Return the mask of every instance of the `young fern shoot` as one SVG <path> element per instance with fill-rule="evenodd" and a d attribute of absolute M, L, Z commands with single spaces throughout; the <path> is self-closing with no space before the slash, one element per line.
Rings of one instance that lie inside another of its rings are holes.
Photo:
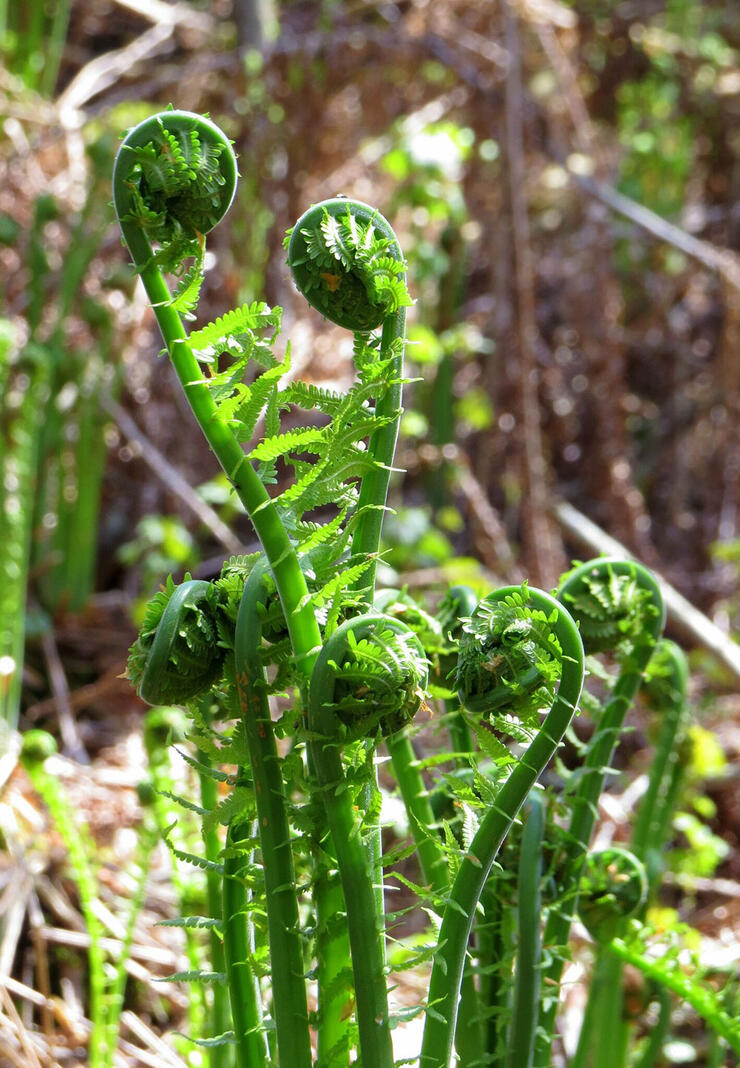
<path fill-rule="evenodd" d="M 604 557 L 577 566 L 564 577 L 558 591 L 558 600 L 567 606 L 579 625 L 587 654 L 616 650 L 620 661 L 620 670 L 587 751 L 578 786 L 572 799 L 570 824 L 561 849 L 558 888 L 561 904 L 549 912 L 544 935 L 545 944 L 553 950 L 543 978 L 553 988 L 559 984 L 563 966 L 562 952 L 567 943 L 571 925 L 577 906 L 579 881 L 595 822 L 598 802 L 627 712 L 643 680 L 643 676 L 665 623 L 665 611 L 661 594 L 654 576 L 640 564 Z M 548 1068 L 558 1000 L 552 997 L 544 1010 L 534 1061 L 537 1068 Z"/>
<path fill-rule="evenodd" d="M 392 663 L 410 673 L 412 697 L 399 715 L 413 714 L 424 682 L 424 654 L 401 635 L 395 621 L 361 614 L 345 632 L 341 619 L 371 604 L 380 533 L 400 416 L 405 307 L 411 303 L 405 284 L 405 267 L 395 235 L 382 216 L 366 205 L 338 197 L 312 209 L 295 226 L 287 250 L 299 286 L 324 315 L 354 332 L 355 385 L 344 395 L 301 382 L 279 385 L 290 358 L 278 359 L 272 351 L 280 326 L 280 311 L 258 303 L 247 305 L 188 335 L 182 318 L 192 316 L 202 277 L 206 236 L 232 201 L 237 167 L 230 144 L 214 124 L 188 112 L 167 111 L 137 126 L 123 141 L 114 169 L 114 200 L 125 239 L 153 307 L 169 355 L 197 421 L 245 507 L 262 545 L 267 581 L 273 582 L 282 610 L 276 617 L 257 595 L 256 558 L 233 559 L 216 582 L 172 584 L 151 604 L 129 670 L 147 700 L 190 701 L 199 693 L 237 690 L 248 740 L 258 701 L 260 730 L 268 731 L 259 671 L 254 675 L 252 661 L 268 632 L 256 626 L 261 612 L 272 618 L 269 636 L 277 667 L 276 685 L 297 686 L 302 695 L 311 781 L 321 797 L 331 835 L 323 847 L 336 855 L 344 892 L 353 958 L 359 1049 L 367 1068 L 391 1068 L 390 1021 L 385 987 L 384 928 L 363 833 L 340 745 L 357 737 L 341 716 L 361 706 L 359 691 L 330 711 L 316 698 L 315 666 L 321 679 L 322 626 L 331 647 L 348 637 L 355 676 L 367 682 L 369 712 L 361 725 L 371 747 L 382 729 L 395 730 L 397 719 L 372 711 L 379 691 L 394 692 L 379 665 L 388 646 L 399 649 Z M 274 807 L 266 817 L 274 832 L 261 838 L 266 884 L 279 869 L 279 889 L 287 880 L 286 835 L 274 838 L 276 794 L 271 754 L 251 746 L 255 791 L 271 791 Z M 285 944 L 278 930 L 294 905 L 273 891 L 271 905 L 283 910 L 271 933 L 276 968 L 290 959 L 283 976 L 285 1014 L 305 1022 L 305 991 L 297 978 L 296 944 Z M 291 1045 L 275 1003 L 281 1063 L 300 1064 L 308 1057 L 302 1022 Z M 225 866 L 224 906 L 234 901 L 233 859 L 240 850 L 240 817 L 235 808 Z M 328 425 L 281 428 L 281 412 L 298 407 L 322 413 Z M 278 459 L 295 474 L 292 482 L 271 497 Z M 240 981 L 226 954 L 232 998 L 251 997 Z M 264 413 L 268 438 L 246 451 L 258 419 Z M 237 1043 L 247 1042 L 259 1023 L 238 1024 Z M 262 372 L 247 385 L 244 372 L 255 362 Z M 335 509 L 329 521 L 315 522 L 316 509 Z M 230 743 L 234 757 L 244 749 L 236 730 Z M 171 294 L 162 272 L 173 273 L 179 282 Z M 239 1056 L 261 1058 L 261 1048 Z M 234 916 L 225 919 L 225 932 L 233 928 Z"/>
<path fill-rule="evenodd" d="M 584 668 L 583 646 L 578 630 L 567 610 L 547 593 L 526 586 L 502 588 L 481 601 L 466 627 L 460 650 L 457 680 L 461 703 L 482 717 L 489 716 L 488 725 L 514 735 L 527 748 L 517 760 L 500 741 L 498 747 L 504 777 L 460 865 L 444 914 L 432 971 L 420 1064 L 421 1068 L 447 1068 L 451 1058 L 466 949 L 476 908 L 499 848 L 536 781 L 555 752 L 577 708 L 583 684 Z M 539 712 L 542 707 L 550 707 L 542 723 Z M 521 725 L 516 723 L 517 714 L 525 716 Z"/>

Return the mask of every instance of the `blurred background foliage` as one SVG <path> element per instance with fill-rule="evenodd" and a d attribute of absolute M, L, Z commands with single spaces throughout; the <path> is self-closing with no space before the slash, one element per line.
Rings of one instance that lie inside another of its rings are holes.
<path fill-rule="evenodd" d="M 309 203 L 341 191 L 379 205 L 403 238 L 416 304 L 411 315 L 407 407 L 386 538 L 386 580 L 437 591 L 447 580 L 514 581 L 523 575 L 549 589 L 568 558 L 590 554 L 587 529 L 564 519 L 563 504 L 572 506 L 658 571 L 726 633 L 740 626 L 740 264 L 737 253 L 740 230 L 740 9 L 730 0 L 276 0 L 84 0 L 0 0 L 0 286 L 0 476 L 0 700 L 5 724 L 46 727 L 61 735 L 63 752 L 80 760 L 107 758 L 141 718 L 141 707 L 120 677 L 140 606 L 167 571 L 212 575 L 224 554 L 253 545 L 253 535 L 188 418 L 126 257 L 110 207 L 110 171 L 121 132 L 164 105 L 210 113 L 235 141 L 243 178 L 229 221 L 212 235 L 200 313 L 208 320 L 239 302 L 261 298 L 284 307 L 295 375 L 323 383 L 347 381 L 347 341 L 298 303 L 283 262 L 282 235 Z M 697 649 L 697 703 L 719 742 L 722 786 L 697 789 L 706 800 L 686 814 L 682 847 L 694 850 L 700 870 L 740 879 L 740 813 L 726 769 L 740 750 L 737 679 L 725 665 Z"/>

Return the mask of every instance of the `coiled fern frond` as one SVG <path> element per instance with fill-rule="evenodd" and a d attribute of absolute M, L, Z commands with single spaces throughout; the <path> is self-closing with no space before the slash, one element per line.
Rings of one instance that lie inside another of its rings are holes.
<path fill-rule="evenodd" d="M 138 264 L 152 263 L 181 277 L 172 303 L 177 310 L 187 313 L 195 306 L 202 281 L 206 234 L 218 223 L 230 206 L 236 187 L 236 161 L 230 143 L 219 129 L 206 118 L 172 109 L 142 122 L 130 132 L 120 147 L 114 170 L 114 204 L 127 241 Z M 152 257 L 152 243 L 159 247 Z M 194 262 L 187 269 L 185 263 L 189 258 Z"/>
<path fill-rule="evenodd" d="M 338 197 L 308 210 L 298 221 L 286 240 L 288 260 L 299 288 L 310 304 L 335 323 L 355 331 L 369 331 L 378 327 L 387 318 L 412 303 L 405 282 L 405 264 L 395 237 L 385 221 L 375 209 L 352 200 L 352 211 L 346 198 Z"/>
<path fill-rule="evenodd" d="M 492 723 L 501 709 L 529 724 L 535 724 L 539 710 L 552 704 L 555 686 L 559 678 L 562 652 L 554 627 L 557 617 L 556 611 L 548 615 L 531 604 L 526 584 L 502 599 L 483 599 L 470 618 L 464 622 L 460 639 L 456 683 L 461 703 L 472 713 L 491 716 Z"/>
<path fill-rule="evenodd" d="M 184 704 L 207 692 L 222 674 L 225 650 L 218 640 L 218 615 L 222 597 L 217 587 L 207 582 L 192 580 L 188 574 L 178 587 L 169 576 L 166 585 L 148 604 L 138 638 L 130 650 L 128 664 L 128 677 L 134 684 L 143 700 L 151 704 Z"/>
<path fill-rule="evenodd" d="M 637 646 L 653 641 L 651 623 L 656 613 L 653 592 L 639 581 L 638 565 L 604 558 L 577 565 L 562 577 L 558 596 L 578 622 L 586 652 L 591 654 L 613 650 L 629 653 Z"/>
<path fill-rule="evenodd" d="M 647 877 L 644 865 L 633 853 L 617 846 L 587 854 L 579 887 L 578 907 L 579 917 L 597 942 L 603 943 L 609 941 L 624 929 L 626 920 L 637 913 L 647 899 Z"/>
<path fill-rule="evenodd" d="M 351 619 L 337 628 L 325 644 L 316 663 L 311 685 L 311 702 L 320 708 L 323 721 L 334 715 L 337 721 L 332 736 L 346 741 L 392 735 L 413 720 L 421 705 L 427 680 L 428 664 L 421 644 L 412 630 L 401 622 L 377 612 Z"/>

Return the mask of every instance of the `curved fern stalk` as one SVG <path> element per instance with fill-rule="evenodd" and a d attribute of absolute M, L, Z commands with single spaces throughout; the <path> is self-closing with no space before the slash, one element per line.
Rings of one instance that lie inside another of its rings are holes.
<path fill-rule="evenodd" d="M 577 1049 L 572 1061 L 572 1068 L 587 1068 L 591 1065 L 607 1068 L 625 1065 L 627 1054 L 628 1031 L 623 1018 L 622 979 L 622 963 L 606 951 L 611 939 L 625 931 L 629 918 L 642 910 L 647 900 L 647 877 L 644 865 L 633 853 L 619 847 L 611 847 L 601 851 L 590 853 L 586 857 L 578 890 L 578 907 L 579 917 L 599 947 Z"/>
<path fill-rule="evenodd" d="M 660 639 L 648 664 L 644 688 L 645 694 L 660 716 L 660 728 L 657 746 L 650 766 L 647 790 L 641 801 L 633 828 L 630 849 L 636 860 L 645 865 L 648 891 L 644 896 L 645 901 L 655 891 L 660 874 L 660 857 L 670 829 L 678 764 L 677 739 L 686 719 L 686 695 L 688 680 L 688 664 L 682 650 L 671 641 Z M 590 1054 L 602 1068 L 620 1068 L 625 1063 L 629 1034 L 628 1021 L 624 1018 L 622 997 L 623 965 L 620 958 L 608 952 L 601 939 L 585 1014 L 585 1020 L 572 1068 L 583 1068 Z M 579 898 L 579 911 L 583 919 L 583 902 Z M 586 1026 L 593 1017 L 597 1022 L 596 1026 Z M 620 914 L 627 915 L 623 907 Z"/>
<path fill-rule="evenodd" d="M 300 937 L 296 882 L 283 778 L 270 715 L 265 674 L 260 662 L 262 631 L 260 611 L 266 600 L 265 566 L 257 563 L 246 580 L 237 617 L 234 652 L 237 700 L 250 757 L 250 767 L 254 786 L 260 839 L 270 951 L 270 964 L 277 1045 L 280 1063 L 298 1068 L 312 1068 L 302 949 Z M 243 966 L 226 942 L 227 966 L 230 973 Z M 240 1068 L 249 1068 L 250 1063 L 245 1052 L 240 1059 Z M 236 1019 L 239 1008 L 232 994 L 232 1010 Z M 237 918 L 224 917 L 225 926 Z"/>
<path fill-rule="evenodd" d="M 656 947 L 661 955 L 654 956 L 649 952 L 653 947 L 650 940 L 650 931 L 635 923 L 634 928 L 623 937 L 613 939 L 609 944 L 609 950 L 623 962 L 637 968 L 649 980 L 668 990 L 690 1005 L 702 1017 L 712 1030 L 728 1044 L 736 1056 L 740 1056 L 740 1022 L 736 1015 L 730 1015 L 723 1006 L 721 996 L 702 976 L 699 967 L 687 968 L 681 957 L 681 945 L 663 946 L 660 939 L 656 940 Z"/>
<path fill-rule="evenodd" d="M 512 1015 L 507 1044 L 506 1068 L 529 1068 L 532 1062 L 540 1004 L 540 964 L 542 948 L 540 931 L 541 903 L 542 848 L 544 839 L 545 810 L 542 796 L 535 789 L 528 798 L 529 810 L 522 837 L 518 879 L 518 940 Z"/>
<path fill-rule="evenodd" d="M 372 465 L 361 478 L 348 572 L 357 571 L 352 586 L 359 604 L 369 607 L 374 597 L 376 563 L 402 408 L 402 395 L 406 308 L 411 302 L 405 283 L 405 263 L 396 235 L 387 220 L 368 204 L 337 196 L 313 206 L 294 225 L 287 244 L 287 259 L 296 285 L 307 301 L 329 320 L 355 333 L 355 350 L 365 364 L 379 368 L 387 385 L 376 398 L 373 413 L 378 426 L 369 437 L 367 453 Z M 381 828 L 378 821 L 373 829 L 368 828 L 367 855 L 379 922 L 383 926 L 384 904 Z M 372 793 L 378 792 L 377 781 L 365 784 L 364 807 L 372 809 Z M 369 332 L 382 327 L 379 345 L 373 353 Z M 314 754 L 320 765 L 321 756 Z"/>
<path fill-rule="evenodd" d="M 449 871 L 431 800 L 422 775 L 420 762 L 414 748 L 409 729 L 403 729 L 386 739 L 386 747 L 391 758 L 394 773 L 408 816 L 411 833 L 415 843 L 423 880 L 432 892 L 435 909 L 441 914 L 449 889 Z M 432 663 L 437 659 L 439 673 L 444 681 L 453 667 L 454 656 L 445 647 L 450 640 L 439 620 L 426 614 L 405 591 L 386 589 L 377 594 L 374 603 L 376 608 L 403 622 L 415 632 Z M 482 1033 L 480 1025 L 478 999 L 472 969 L 467 967 L 464 975 L 456 1041 L 456 1047 L 460 1068 L 476 1063 L 482 1055 Z M 448 720 L 454 750 L 460 754 L 472 750 L 472 740 L 458 705 L 450 718 L 454 723 L 457 731 Z M 467 589 L 468 599 L 461 603 L 460 597 L 467 588 L 457 587 L 453 602 L 462 615 L 462 603 L 472 612 L 477 602 L 471 591 Z M 453 622 L 449 619 L 443 613 L 445 624 Z"/>
<path fill-rule="evenodd" d="M 645 683 L 646 696 L 660 717 L 660 728 L 658 740 L 649 771 L 648 788 L 640 804 L 631 839 L 631 851 L 647 865 L 649 883 L 654 886 L 658 875 L 655 860 L 660 854 L 670 829 L 676 766 L 678 762 L 677 742 L 686 722 L 687 712 L 688 664 L 685 654 L 674 642 L 662 638 L 658 644 L 648 665 L 648 677 Z"/>
<path fill-rule="evenodd" d="M 579 625 L 586 652 L 593 653 L 623 646 L 623 656 L 619 674 L 587 750 L 578 787 L 571 801 L 571 818 L 560 860 L 559 894 L 562 903 L 548 915 L 544 936 L 545 946 L 555 949 L 566 944 L 576 908 L 581 870 L 596 819 L 597 805 L 626 714 L 643 680 L 644 673 L 665 624 L 665 611 L 659 587 L 649 571 L 637 563 L 603 557 L 578 566 L 566 575 L 558 591 L 558 600 L 567 605 Z M 544 1008 L 534 1063 L 539 1068 L 549 1068 L 558 998 L 552 997 Z M 556 990 L 562 973 L 563 957 L 554 951 L 543 978 L 547 985 Z"/>
<path fill-rule="evenodd" d="M 579 702 L 584 677 L 584 654 L 580 635 L 567 610 L 547 593 L 525 587 L 506 587 L 484 598 L 467 627 L 467 637 L 461 648 L 458 678 L 461 699 L 470 711 L 481 714 L 507 710 L 535 699 L 535 709 L 540 705 L 536 695 L 548 693 L 552 704 L 541 727 L 533 709 L 529 710 L 531 741 L 506 778 L 486 812 L 457 873 L 443 917 L 430 982 L 420 1068 L 446 1068 L 450 1064 L 466 949 L 476 907 L 499 849 L 526 798 L 558 746 Z M 560 679 L 556 695 L 551 691 L 555 672 L 559 667 Z"/>
<path fill-rule="evenodd" d="M 410 831 L 415 842 L 423 879 L 437 897 L 441 898 L 448 888 L 448 871 L 441 840 L 435 828 L 436 822 L 431 802 L 421 771 L 420 764 L 408 731 L 401 729 L 386 738 L 386 746 L 391 759 L 396 780 L 409 817 Z M 424 612 L 404 590 L 384 589 L 374 598 L 374 608 L 399 621 L 414 631 L 421 645 L 429 655 L 433 655 L 433 647 L 442 645 L 442 632 L 435 619 Z"/>
<path fill-rule="evenodd" d="M 367 861 L 360 820 L 350 805 L 336 803 L 350 792 L 346 787 L 338 747 L 342 742 L 367 738 L 374 741 L 378 734 L 390 734 L 402 728 L 418 710 L 426 680 L 426 662 L 422 648 L 412 631 L 405 624 L 374 612 L 345 622 L 329 637 L 315 665 L 309 696 L 312 728 L 318 735 L 312 749 L 324 772 L 321 781 L 329 826 L 335 848 L 345 897 L 355 985 L 356 1010 L 362 1065 L 392 1068 L 393 1062 L 385 973 L 382 920 L 377 914 L 374 889 L 367 877 Z"/>
<path fill-rule="evenodd" d="M 355 584 L 367 606 L 372 602 L 375 580 L 375 558 L 378 551 L 401 414 L 406 308 L 411 303 L 405 284 L 405 262 L 393 228 L 377 210 L 359 201 L 338 197 L 321 202 L 307 210 L 293 228 L 288 245 L 288 260 L 297 286 L 309 302 L 328 319 L 361 335 L 382 326 L 378 361 L 392 361 L 388 387 L 375 405 L 375 414 L 383 424 L 369 437 L 368 452 L 376 464 L 362 479 L 358 504 L 358 518 L 352 541 L 353 563 L 371 556 L 371 563 Z"/>
<path fill-rule="evenodd" d="M 114 204 L 124 239 L 151 303 L 170 358 L 192 410 L 210 446 L 245 507 L 266 554 L 279 593 L 299 670 L 307 680 L 321 641 L 306 585 L 294 548 L 267 491 L 232 430 L 220 413 L 203 376 L 182 321 L 180 309 L 187 310 L 192 306 L 194 294 L 173 298 L 161 271 L 182 269 L 183 261 L 189 257 L 195 260 L 195 271 L 184 275 L 196 288 L 205 245 L 205 236 L 227 212 L 235 194 L 237 170 L 231 143 L 214 123 L 196 114 L 175 110 L 160 113 L 134 127 L 122 142 L 114 164 L 113 183 Z M 153 250 L 152 241 L 159 245 L 158 253 Z"/>
<path fill-rule="evenodd" d="M 449 588 L 438 608 L 437 618 L 442 628 L 445 639 L 450 642 L 454 651 L 462 632 L 463 620 L 472 615 L 478 602 L 475 593 L 469 586 L 457 585 Z M 450 738 L 458 765 L 465 756 L 473 752 L 473 741 L 470 729 L 457 697 L 453 696 L 445 701 L 445 710 Z M 441 656 L 439 663 L 440 682 L 446 686 L 456 671 L 456 652 L 453 651 L 446 656 Z"/>

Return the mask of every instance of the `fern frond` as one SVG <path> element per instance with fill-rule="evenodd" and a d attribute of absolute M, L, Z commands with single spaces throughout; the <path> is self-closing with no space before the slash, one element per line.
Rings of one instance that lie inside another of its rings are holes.
<path fill-rule="evenodd" d="M 199 916 L 186 916 L 158 921 L 154 926 L 161 927 L 168 927 L 186 929 L 200 929 L 213 930 L 220 932 L 222 928 L 222 920 L 211 917 Z"/>
<path fill-rule="evenodd" d="M 271 331 L 267 338 L 271 343 L 279 336 L 282 318 L 282 309 L 278 307 L 272 308 L 259 300 L 236 308 L 196 331 L 191 332 L 189 337 L 191 345 L 195 350 L 204 351 L 224 343 L 227 338 L 237 338 L 243 334 L 255 334 L 261 331 Z"/>

